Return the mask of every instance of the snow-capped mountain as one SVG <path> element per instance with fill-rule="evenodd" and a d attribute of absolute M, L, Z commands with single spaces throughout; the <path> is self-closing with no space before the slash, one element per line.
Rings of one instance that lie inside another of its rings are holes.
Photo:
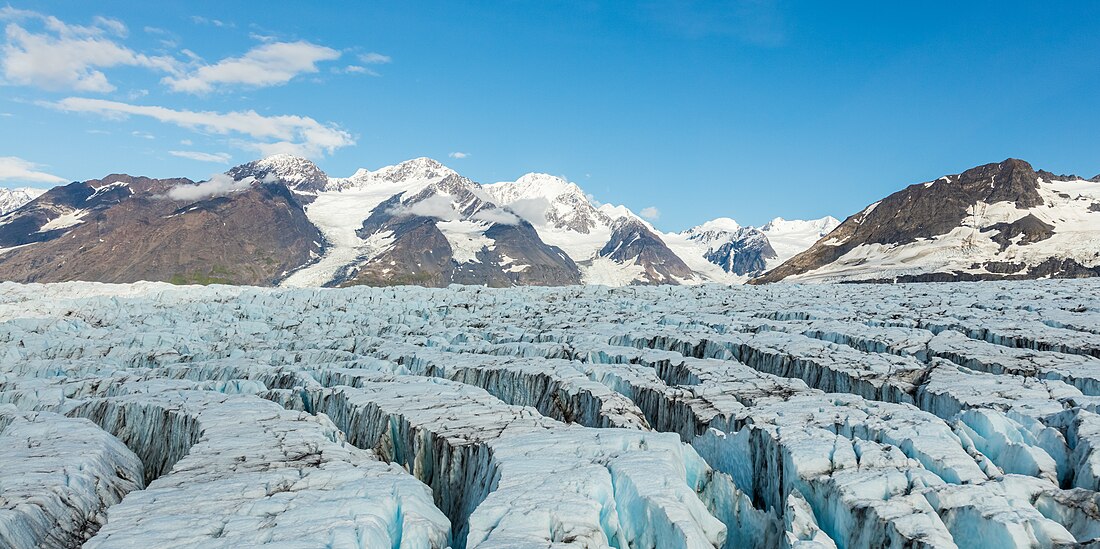
<path fill-rule="evenodd" d="M 523 213 L 525 217 L 536 226 L 546 226 L 557 230 L 585 234 L 611 227 L 612 219 L 609 215 L 598 209 L 579 186 L 562 178 L 540 173 L 529 173 L 512 182 L 500 182 L 484 187 L 499 204 L 505 205 Z"/>
<path fill-rule="evenodd" d="M 37 197 L 23 208 L 0 219 L 0 278 L 19 280 L 98 280 L 125 281 L 141 279 L 316 286 L 417 284 L 441 287 L 453 283 L 492 285 L 653 284 L 740 283 L 767 270 L 777 256 L 764 229 L 742 227 L 731 219 L 721 218 L 680 233 L 663 233 L 625 206 L 597 203 L 575 183 L 547 174 L 529 173 L 515 180 L 482 186 L 431 158 L 417 158 L 375 170 L 361 169 L 349 177 L 331 177 L 309 160 L 288 155 L 276 155 L 234 167 L 222 178 L 196 184 L 187 180 L 156 180 L 116 176 L 59 187 Z M 820 222 L 777 222 L 766 228 L 790 248 L 827 229 Z M 133 257 L 149 263 L 136 269 Z"/>
<path fill-rule="evenodd" d="M 235 179 L 241 180 L 247 177 L 254 177 L 257 181 L 266 182 L 280 181 L 286 184 L 290 189 L 301 192 L 322 191 L 328 185 L 329 179 L 327 175 L 308 159 L 286 154 L 276 154 L 263 159 L 256 160 L 233 168 L 226 173 Z"/>
<path fill-rule="evenodd" d="M 441 286 L 452 283 L 487 284 L 495 286 L 576 284 L 580 281 L 578 269 L 566 253 L 546 244 L 523 218 L 494 202 L 492 196 L 479 185 L 430 158 L 418 158 L 373 171 L 361 169 L 348 178 L 330 178 L 322 185 L 311 185 L 306 188 L 289 184 L 295 191 L 308 195 L 306 214 L 324 235 L 325 247 L 320 257 L 292 272 L 281 284 L 288 286 L 377 285 L 410 284 Z"/>
<path fill-rule="evenodd" d="M 776 259 L 776 254 L 767 235 L 759 229 L 752 227 L 742 227 L 730 218 L 720 218 L 685 231 L 685 237 L 707 247 L 703 257 L 722 268 L 725 272 L 743 276 L 754 276 L 766 271 L 769 261 Z"/>
<path fill-rule="evenodd" d="M 0 217 L 19 208 L 45 193 L 46 189 L 23 187 L 21 188 L 0 188 Z"/>
<path fill-rule="evenodd" d="M 819 219 L 809 220 L 788 220 L 777 217 L 758 229 L 766 236 L 775 254 L 768 262 L 767 269 L 772 269 L 805 250 L 839 226 L 841 222 L 833 217 L 827 216 Z"/>
<path fill-rule="evenodd" d="M 808 282 L 871 281 L 933 281 L 1100 276 L 1100 175 L 1092 180 L 1037 171 L 1023 160 L 1009 159 L 902 189 L 852 216 L 810 248 L 759 279 L 760 283 L 781 280 Z"/>

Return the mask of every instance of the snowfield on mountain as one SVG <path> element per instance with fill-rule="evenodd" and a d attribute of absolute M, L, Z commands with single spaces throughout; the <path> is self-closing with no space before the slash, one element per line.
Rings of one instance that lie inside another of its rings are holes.
<path fill-rule="evenodd" d="M 79 283 L 0 286 L 0 547 L 426 547 L 1019 548 L 1087 547 L 1100 543 L 1100 286 L 1096 279 L 939 284 L 593 287 L 491 289 L 475 286 L 317 289 Z"/>

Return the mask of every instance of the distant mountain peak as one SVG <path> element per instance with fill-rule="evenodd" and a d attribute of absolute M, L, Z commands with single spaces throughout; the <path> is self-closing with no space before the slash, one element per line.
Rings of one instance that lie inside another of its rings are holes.
<path fill-rule="evenodd" d="M 692 228 L 689 232 L 699 233 L 706 232 L 734 232 L 742 228 L 740 224 L 732 218 L 726 217 L 719 217 Z"/>
<path fill-rule="evenodd" d="M 45 189 L 32 188 L 28 187 L 22 187 L 20 188 L 0 188 L 0 216 L 15 210 L 30 202 L 45 193 Z"/>
<path fill-rule="evenodd" d="M 774 232 L 793 232 L 797 231 L 806 232 L 818 232 L 820 236 L 823 236 L 840 224 L 840 221 L 831 216 L 826 216 L 818 219 L 804 220 L 788 220 L 781 217 L 776 217 L 760 228 L 764 233 Z"/>
<path fill-rule="evenodd" d="M 405 161 L 395 165 L 382 168 L 372 173 L 381 179 L 394 182 L 441 179 L 453 175 L 458 175 L 455 171 L 449 168 L 438 161 L 427 157 L 420 157 Z"/>
<path fill-rule="evenodd" d="M 597 209 L 590 197 L 579 186 L 560 177 L 548 174 L 532 172 L 522 176 L 515 181 L 495 183 L 484 187 L 493 197 L 496 202 L 508 206 L 517 206 L 517 210 L 528 213 L 527 220 L 536 225 L 548 225 L 556 229 L 583 234 L 589 234 L 601 227 L 606 229 L 612 221 L 606 214 Z M 538 215 L 531 215 L 530 212 L 538 210 Z"/>
<path fill-rule="evenodd" d="M 257 181 L 280 181 L 286 184 L 289 188 L 304 192 L 315 192 L 324 190 L 328 183 L 329 178 L 318 166 L 308 159 L 288 154 L 277 154 L 261 159 L 249 162 L 233 168 L 225 173 L 238 180 L 248 177 L 255 177 Z"/>

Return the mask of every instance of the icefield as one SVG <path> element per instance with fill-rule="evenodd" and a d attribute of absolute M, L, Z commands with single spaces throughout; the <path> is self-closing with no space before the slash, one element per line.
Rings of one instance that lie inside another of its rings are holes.
<path fill-rule="evenodd" d="M 43 285 L 0 284 L 0 547 L 7 548 L 445 548 L 607 547 L 628 548 L 1059 548 L 1100 546 L 1100 279 L 903 285 L 582 287 L 489 289 L 473 286 L 318 289 L 75 283 Z"/>

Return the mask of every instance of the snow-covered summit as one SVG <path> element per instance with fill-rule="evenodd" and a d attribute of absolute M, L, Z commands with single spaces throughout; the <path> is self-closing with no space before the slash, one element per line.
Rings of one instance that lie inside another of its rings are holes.
<path fill-rule="evenodd" d="M 728 217 L 721 217 L 705 222 L 691 230 L 704 231 L 719 231 L 732 232 L 741 228 L 741 225 L 733 219 Z"/>
<path fill-rule="evenodd" d="M 530 222 L 537 226 L 548 225 L 552 228 L 565 231 L 587 234 L 607 228 L 612 220 L 604 213 L 598 210 L 589 197 L 579 186 L 560 177 L 542 173 L 528 173 L 513 182 L 500 182 L 484 187 L 498 203 L 513 207 Z"/>
<path fill-rule="evenodd" d="M 361 189 L 373 186 L 401 184 L 407 184 L 415 186 L 422 186 L 441 181 L 448 176 L 459 175 L 454 170 L 433 159 L 426 157 L 420 157 L 396 164 L 383 167 L 373 171 L 361 168 L 348 178 L 330 178 L 326 191 L 338 191 L 350 189 Z"/>
<path fill-rule="evenodd" d="M 314 192 L 322 190 L 328 185 L 329 177 L 309 159 L 287 154 L 277 154 L 259 160 L 253 161 L 233 168 L 226 173 L 238 180 L 248 177 L 254 177 L 259 181 L 270 181 L 274 180 L 286 183 L 288 187 L 301 192 Z"/>
<path fill-rule="evenodd" d="M 760 228 L 767 237 L 776 254 L 775 258 L 769 261 L 768 268 L 773 268 L 779 265 L 810 247 L 823 237 L 833 231 L 841 223 L 830 215 L 822 218 L 809 220 L 788 220 L 778 216 Z"/>
<path fill-rule="evenodd" d="M 43 189 L 25 187 L 12 189 L 6 188 L 0 188 L 0 215 L 3 215 L 19 208 L 45 193 L 47 191 Z"/>
<path fill-rule="evenodd" d="M 837 227 L 841 222 L 832 216 L 826 216 L 818 219 L 804 220 L 788 220 L 781 217 L 776 217 L 760 228 L 764 233 L 783 234 L 799 232 L 804 233 L 810 233 L 814 232 L 819 233 L 819 237 L 823 236 Z"/>

